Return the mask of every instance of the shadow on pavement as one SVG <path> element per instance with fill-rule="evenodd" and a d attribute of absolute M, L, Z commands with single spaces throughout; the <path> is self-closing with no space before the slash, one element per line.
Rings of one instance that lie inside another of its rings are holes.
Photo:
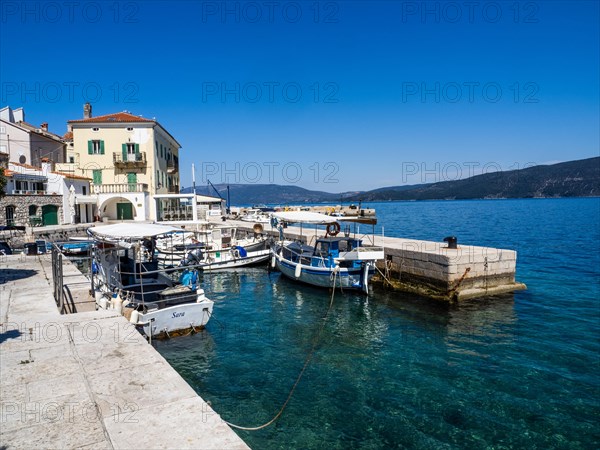
<path fill-rule="evenodd" d="M 31 277 L 37 274 L 38 272 L 37 270 L 25 269 L 0 269 L 0 285 L 10 281 L 14 281 Z"/>

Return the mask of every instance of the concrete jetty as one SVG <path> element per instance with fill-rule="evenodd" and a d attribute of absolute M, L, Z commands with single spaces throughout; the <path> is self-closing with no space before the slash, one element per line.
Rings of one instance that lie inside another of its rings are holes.
<path fill-rule="evenodd" d="M 0 448 L 221 448 L 244 449 L 249 448 L 192 389 L 126 319 L 109 311 L 93 311 L 60 315 L 53 297 L 51 271 L 48 273 L 49 255 L 33 256 L 15 255 L 0 257 Z"/>
<path fill-rule="evenodd" d="M 385 260 L 378 263 L 379 273 L 373 278 L 373 284 L 448 302 L 491 296 L 526 289 L 525 284 L 515 281 L 517 255 L 516 251 L 511 250 L 460 244 L 454 249 L 448 247 L 448 243 L 389 237 L 375 236 L 363 234 L 363 245 L 371 245 L 383 247 L 385 251 Z M 324 230 L 316 231 L 314 225 L 301 228 L 296 226 L 286 228 L 284 234 L 287 239 L 299 239 L 312 245 L 317 236 L 324 236 Z M 253 224 L 236 220 L 230 224 L 249 232 L 253 232 Z M 263 226 L 264 232 L 277 237 L 279 233 L 267 224 Z M 363 230 L 371 228 L 364 224 Z"/>

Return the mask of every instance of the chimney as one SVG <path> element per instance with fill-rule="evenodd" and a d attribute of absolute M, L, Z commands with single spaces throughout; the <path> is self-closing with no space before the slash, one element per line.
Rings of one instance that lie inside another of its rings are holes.
<path fill-rule="evenodd" d="M 90 119 L 92 116 L 92 105 L 88 102 L 84 104 L 84 119 Z"/>
<path fill-rule="evenodd" d="M 45 158 L 41 158 L 41 163 L 42 173 L 47 176 L 52 172 L 55 170 L 55 165 L 53 161 L 48 158 L 43 157 Z"/>
<path fill-rule="evenodd" d="M 44 132 L 48 132 L 48 123 L 42 123 L 40 126 L 41 130 L 46 131 Z"/>

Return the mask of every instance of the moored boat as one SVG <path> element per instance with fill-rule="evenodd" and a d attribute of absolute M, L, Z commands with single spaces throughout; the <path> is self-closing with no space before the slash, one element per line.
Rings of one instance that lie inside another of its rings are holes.
<path fill-rule="evenodd" d="M 190 266 L 200 270 L 219 270 L 242 267 L 267 261 L 270 253 L 265 236 L 262 233 L 262 225 L 256 225 L 254 235 L 239 237 L 236 229 L 228 227 L 215 227 L 201 231 L 167 234 L 163 238 L 158 240 L 156 249 L 158 261 L 165 267 Z"/>
<path fill-rule="evenodd" d="M 369 280 L 375 274 L 375 262 L 384 258 L 384 248 L 363 245 L 363 240 L 347 233 L 342 237 L 337 236 L 340 230 L 340 226 L 332 217 L 318 213 L 306 212 L 284 212 L 274 214 L 275 224 L 279 227 L 281 239 L 272 247 L 272 265 L 288 278 L 316 286 L 332 288 L 353 289 L 361 290 L 365 293 L 369 293 Z M 290 223 L 323 225 L 327 227 L 325 237 L 317 238 L 314 246 L 292 241 L 284 241 L 283 236 L 283 225 Z"/>
<path fill-rule="evenodd" d="M 97 309 L 113 309 L 119 311 L 148 336 L 162 335 L 185 330 L 195 330 L 205 326 L 212 314 L 213 302 L 206 297 L 199 283 L 197 270 L 184 269 L 180 276 L 159 269 L 154 250 L 156 239 L 168 233 L 181 230 L 175 227 L 151 224 L 115 224 L 91 228 L 89 232 L 94 240 L 94 247 L 92 263 L 92 290 L 95 296 Z"/>

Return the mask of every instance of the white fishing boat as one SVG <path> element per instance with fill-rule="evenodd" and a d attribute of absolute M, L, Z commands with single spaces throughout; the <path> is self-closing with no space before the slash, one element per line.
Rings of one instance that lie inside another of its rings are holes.
<path fill-rule="evenodd" d="M 121 313 L 148 336 L 167 335 L 171 333 L 188 330 L 192 331 L 204 327 L 212 314 L 213 302 L 206 297 L 199 283 L 197 270 L 185 269 L 179 275 L 175 272 L 169 273 L 159 269 L 154 249 L 156 240 L 167 233 L 177 232 L 181 229 L 165 225 L 124 223 L 90 228 L 89 232 L 94 240 L 91 278 L 97 309 L 113 309 Z"/>
<path fill-rule="evenodd" d="M 266 224 L 270 223 L 271 215 L 262 211 L 263 210 L 255 208 L 253 209 L 248 209 L 244 215 L 240 219 L 240 220 L 248 222 L 258 223 L 262 224 Z"/>
<path fill-rule="evenodd" d="M 240 245 L 235 245 L 227 249 L 220 250 L 204 251 L 200 248 L 189 250 L 178 264 L 183 267 L 193 267 L 205 271 L 216 271 L 254 265 L 265 262 L 269 259 L 271 251 L 267 246 L 264 240 L 260 248 L 251 250 L 247 249 Z"/>
<path fill-rule="evenodd" d="M 158 261 L 163 267 L 192 266 L 196 269 L 203 270 L 219 270 L 242 267 L 267 261 L 270 253 L 266 238 L 262 233 L 263 229 L 262 225 L 256 224 L 253 235 L 239 236 L 236 228 L 226 226 L 213 226 L 192 232 L 188 231 L 167 234 L 157 241 L 156 251 Z"/>
<path fill-rule="evenodd" d="M 369 280 L 374 274 L 376 261 L 384 259 L 384 250 L 380 247 L 363 245 L 363 239 L 350 235 L 349 229 L 345 232 L 343 237 L 338 236 L 340 225 L 331 217 L 323 214 L 308 212 L 294 212 L 273 213 L 274 223 L 280 230 L 280 240 L 272 248 L 272 258 L 271 265 L 288 278 L 316 286 L 332 288 L 353 289 L 361 290 L 365 293 L 369 293 Z M 294 241 L 287 241 L 283 239 L 284 225 L 296 223 L 327 226 L 325 237 L 316 238 L 315 245 L 311 246 Z"/>

